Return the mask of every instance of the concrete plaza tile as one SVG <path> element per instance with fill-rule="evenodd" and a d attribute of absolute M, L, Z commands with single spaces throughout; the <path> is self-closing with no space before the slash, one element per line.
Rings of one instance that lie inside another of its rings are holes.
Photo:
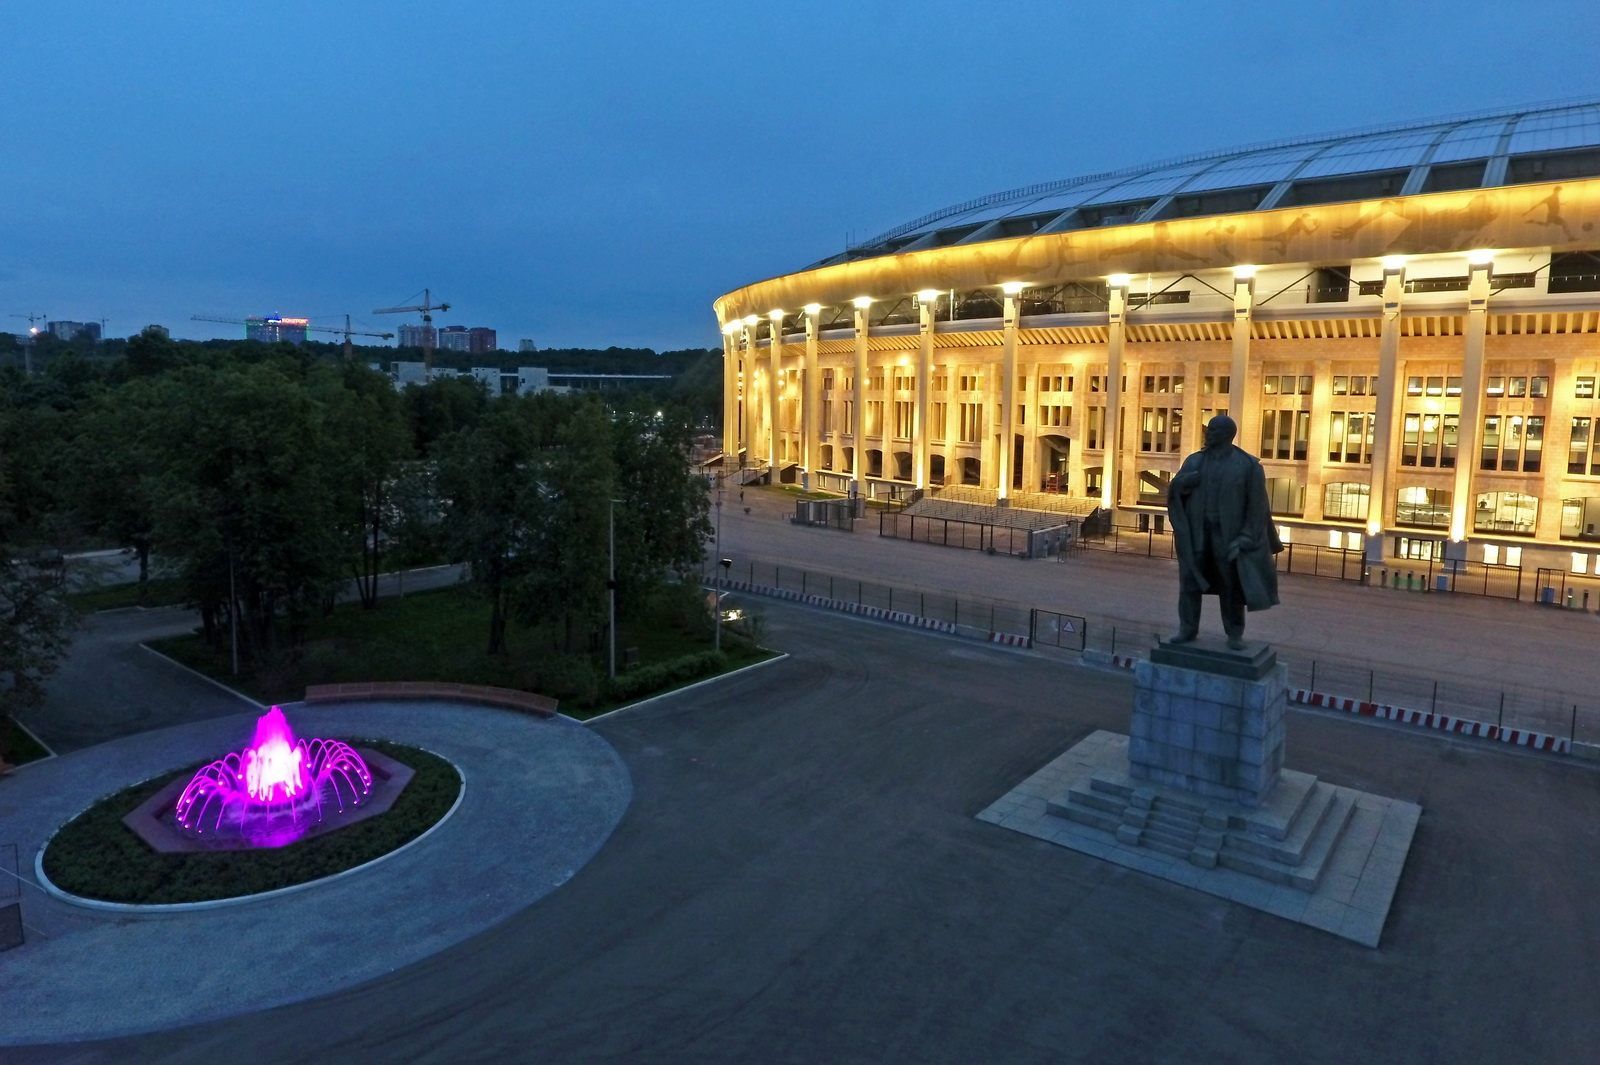
<path fill-rule="evenodd" d="M 1087 788 L 1097 772 L 1121 772 L 1126 770 L 1127 737 L 1101 730 L 1094 733 L 1034 773 L 977 815 L 978 819 L 1099 859 L 1122 869 L 1159 878 L 1373 947 L 1377 947 L 1421 809 L 1412 804 L 1346 789 L 1339 790 L 1357 803 L 1350 823 L 1316 891 L 1304 892 L 1221 867 L 1206 869 L 1169 854 L 1120 842 L 1113 834 L 1047 812 L 1046 800 L 1062 800 L 1073 787 Z"/>

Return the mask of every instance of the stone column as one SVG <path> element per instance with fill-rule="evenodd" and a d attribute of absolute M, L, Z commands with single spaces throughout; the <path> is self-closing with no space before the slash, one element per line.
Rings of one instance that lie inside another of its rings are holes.
<path fill-rule="evenodd" d="M 1392 444 L 1400 409 L 1399 401 L 1403 393 L 1398 371 L 1398 351 L 1401 328 L 1401 307 L 1404 288 L 1404 262 L 1396 256 L 1383 261 L 1383 305 L 1379 351 L 1380 389 L 1376 397 L 1371 470 L 1371 488 L 1367 527 L 1367 561 L 1372 564 L 1381 563 L 1384 557 L 1382 537 L 1393 509 L 1389 491 L 1391 468 L 1395 463 Z"/>
<path fill-rule="evenodd" d="M 1122 375 L 1127 378 L 1129 384 L 1122 397 L 1123 411 L 1132 411 L 1133 429 L 1127 430 L 1125 436 L 1119 433 L 1116 469 L 1120 474 L 1121 487 L 1132 491 L 1129 503 L 1138 503 L 1139 466 L 1142 455 L 1139 449 L 1142 436 L 1142 410 L 1139 398 L 1142 394 L 1142 361 L 1136 358 L 1123 360 Z M 1130 418 L 1124 413 L 1119 416 L 1119 421 L 1125 424 Z"/>
<path fill-rule="evenodd" d="M 767 454 L 769 468 L 776 471 L 779 461 L 778 435 L 779 431 L 779 383 L 781 375 L 783 358 L 782 322 L 783 312 L 778 309 L 769 313 L 769 335 L 768 358 L 769 375 L 766 389 L 764 418 L 767 434 Z"/>
<path fill-rule="evenodd" d="M 869 297 L 858 297 L 854 305 L 854 340 L 853 401 L 850 433 L 853 458 L 851 473 L 853 494 L 863 495 L 864 486 L 866 440 L 864 430 L 865 397 L 867 381 L 868 317 Z"/>
<path fill-rule="evenodd" d="M 1087 400 L 1090 362 L 1078 357 L 1068 367 L 1073 377 L 1069 439 L 1071 443 L 1068 465 L 1068 485 L 1070 493 L 1085 496 L 1086 463 L 1084 450 L 1088 435 L 1089 406 Z"/>
<path fill-rule="evenodd" d="M 913 414 L 913 480 L 917 489 L 927 488 L 929 469 L 930 384 L 934 322 L 937 309 L 937 294 L 925 293 L 919 294 L 919 342 L 916 372 L 916 391 Z"/>
<path fill-rule="evenodd" d="M 1039 428 L 1040 410 L 1042 402 L 1039 390 L 1039 364 L 1036 360 L 1022 363 L 1021 372 L 1022 387 L 1018 390 L 1020 403 L 1025 413 L 1022 428 L 1023 441 L 1022 491 L 1032 493 L 1041 489 L 1039 469 Z"/>
<path fill-rule="evenodd" d="M 947 364 L 946 374 L 947 384 L 945 395 L 945 484 L 960 484 L 959 426 L 960 422 L 959 362 L 953 357 Z"/>
<path fill-rule="evenodd" d="M 802 382 L 802 456 L 803 465 L 802 486 L 809 491 L 813 485 L 813 475 L 819 464 L 820 438 L 820 372 L 818 364 L 818 319 L 821 307 L 810 303 L 805 309 L 805 349 Z"/>
<path fill-rule="evenodd" d="M 1305 471 L 1306 504 L 1303 516 L 1306 521 L 1321 521 L 1323 514 L 1323 473 L 1329 446 L 1331 407 L 1331 360 L 1319 359 L 1314 361 L 1314 373 L 1307 460 Z"/>
<path fill-rule="evenodd" d="M 1247 394 L 1244 384 L 1248 375 L 1252 322 L 1254 267 L 1237 267 L 1235 271 L 1230 382 L 1228 413 L 1238 426 L 1242 442 L 1245 425 L 1245 405 Z"/>
<path fill-rule="evenodd" d="M 1462 545 L 1472 532 L 1471 521 L 1475 506 L 1474 482 L 1482 436 L 1482 409 L 1485 386 L 1485 342 L 1492 262 L 1488 256 L 1475 256 L 1469 267 L 1457 454 L 1453 481 L 1450 538 L 1454 545 Z M 1547 444 L 1550 436 L 1548 423 L 1545 435 Z M 1461 558 L 1464 546 L 1455 550 Z M 1547 454 L 1543 457 L 1547 462 L 1553 457 Z"/>
<path fill-rule="evenodd" d="M 1201 401 L 1204 363 L 1197 360 L 1184 361 L 1185 387 L 1181 408 L 1183 421 L 1179 442 L 1179 454 L 1186 455 L 1202 448 Z"/>
<path fill-rule="evenodd" d="M 999 436 L 997 462 L 997 500 L 1007 500 L 1012 489 L 1015 442 L 1015 409 L 1017 366 L 1018 296 L 1021 286 L 1008 284 L 1005 288 L 1003 300 L 1003 332 L 999 395 L 1000 399 Z"/>
<path fill-rule="evenodd" d="M 1113 512 L 1118 504 L 1117 473 L 1120 458 L 1119 443 L 1119 427 L 1127 294 L 1130 280 L 1127 275 L 1113 275 L 1110 281 L 1108 316 L 1108 335 L 1105 420 L 1104 425 L 1104 462 L 1102 480 L 1101 507 Z"/>
<path fill-rule="evenodd" d="M 738 405 L 738 354 L 737 323 L 731 322 L 723 326 L 724 343 L 722 418 L 722 428 L 723 472 L 727 472 L 731 461 L 736 466 L 736 455 L 739 445 Z"/>
<path fill-rule="evenodd" d="M 759 461 L 765 450 L 761 446 L 761 403 L 756 389 L 755 376 L 758 364 L 757 353 L 757 317 L 747 316 L 742 330 L 743 346 L 741 393 L 743 420 L 742 444 L 746 448 L 748 464 L 753 465 Z"/>

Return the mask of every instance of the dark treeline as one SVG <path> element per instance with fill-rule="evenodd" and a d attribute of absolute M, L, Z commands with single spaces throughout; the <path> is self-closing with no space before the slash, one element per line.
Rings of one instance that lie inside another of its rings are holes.
<path fill-rule="evenodd" d="M 149 333 L 128 340 L 119 358 L 56 349 L 26 378 L 13 366 L 0 367 L 0 639 L 33 633 L 35 648 L 0 642 L 11 660 L 0 671 L 0 696 L 36 686 L 61 640 L 37 628 L 59 626 L 60 616 L 27 602 L 29 590 L 45 590 L 39 549 L 105 543 L 134 550 L 145 580 L 152 557 L 179 580 L 214 646 L 222 647 L 236 621 L 241 658 L 259 665 L 295 651 L 310 618 L 331 609 L 337 591 L 354 580 L 364 606 L 376 605 L 377 574 L 399 563 L 447 559 L 467 562 L 490 606 L 488 648 L 502 651 L 507 618 L 547 627 L 553 643 L 568 651 L 595 645 L 605 623 L 608 501 L 614 500 L 620 612 L 633 610 L 665 582 L 696 565 L 708 530 L 705 488 L 688 463 L 698 414 L 666 393 L 489 398 L 473 381 L 445 380 L 399 392 L 361 361 L 330 360 L 312 346 L 180 342 Z"/>

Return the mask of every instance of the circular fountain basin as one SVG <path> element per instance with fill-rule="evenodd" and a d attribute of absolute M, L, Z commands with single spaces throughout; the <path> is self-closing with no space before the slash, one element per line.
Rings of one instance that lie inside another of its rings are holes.
<path fill-rule="evenodd" d="M 414 770 L 370 747 L 355 747 L 371 773 L 371 788 L 359 803 L 340 803 L 331 781 L 322 784 L 323 796 L 313 795 L 293 809 L 269 810 L 252 813 L 248 831 L 235 819 L 222 818 L 220 830 L 202 835 L 184 827 L 177 816 L 177 806 L 191 779 L 182 774 L 122 818 L 124 824 L 156 852 L 172 854 L 270 848 L 324 836 L 389 811 L 413 777 Z"/>

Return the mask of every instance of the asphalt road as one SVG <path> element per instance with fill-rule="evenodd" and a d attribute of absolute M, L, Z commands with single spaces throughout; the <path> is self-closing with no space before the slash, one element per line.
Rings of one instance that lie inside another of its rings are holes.
<path fill-rule="evenodd" d="M 1592 856 L 1600 842 L 1600 774 L 1581 766 L 1304 713 L 1289 716 L 1288 764 L 1340 783 L 1420 802 L 1425 810 L 1380 950 L 1375 951 L 976 821 L 977 811 L 1094 728 L 1125 728 L 1130 681 L 1067 664 L 767 602 L 769 643 L 793 652 L 789 660 L 596 722 L 630 766 L 635 801 L 609 844 L 563 888 L 489 932 L 392 975 L 328 998 L 220 1023 L 114 1043 L 13 1053 L 17 1061 L 424 1061 L 892 1061 L 1565 1062 L 1590 1059 L 1600 975 L 1591 947 L 1600 935 Z M 439 920 L 449 920 L 451 899 L 439 897 Z"/>

